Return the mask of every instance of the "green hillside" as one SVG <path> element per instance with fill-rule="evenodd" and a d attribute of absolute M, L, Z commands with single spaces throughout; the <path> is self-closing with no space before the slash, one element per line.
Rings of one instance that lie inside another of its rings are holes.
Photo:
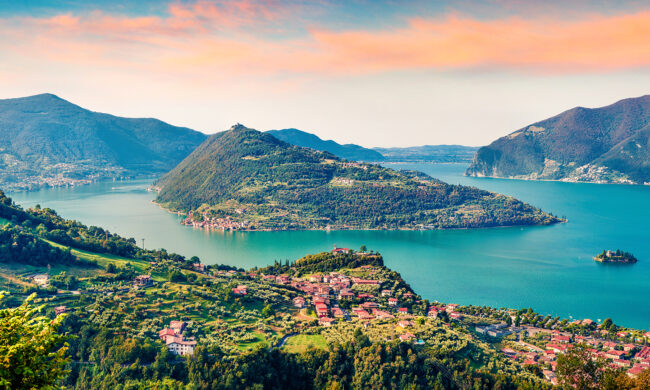
<path fill-rule="evenodd" d="M 593 109 L 578 107 L 553 117 L 526 127 L 499 139 L 489 145 L 479 149 L 467 171 L 467 175 L 533 179 L 542 179 L 615 183 L 641 183 L 650 182 L 650 94 L 638 98 L 626 99 L 605 107 Z"/>
<path fill-rule="evenodd" d="M 144 118 L 123 118 L 87 110 L 51 94 L 42 94 L 23 98 L 0 100 L 0 184 L 5 188 L 30 188 L 74 184 L 93 179 L 142 175 L 160 174 L 170 170 L 206 138 L 205 134 L 189 129 L 170 125 L 156 119 Z"/>
<path fill-rule="evenodd" d="M 408 229 L 465 228 L 516 225 L 549 224 L 559 220 L 515 199 L 470 187 L 447 184 L 419 172 L 397 171 L 374 165 L 342 160 L 328 153 L 294 146 L 279 140 L 268 134 L 237 125 L 227 131 L 216 134 L 207 140 L 173 170 L 156 183 L 159 193 L 157 201 L 165 207 L 192 214 L 188 222 L 215 227 L 228 227 L 246 229 Z"/>

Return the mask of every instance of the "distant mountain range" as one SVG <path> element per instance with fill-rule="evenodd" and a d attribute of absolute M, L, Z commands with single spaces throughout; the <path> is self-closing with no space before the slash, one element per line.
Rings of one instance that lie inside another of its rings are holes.
<path fill-rule="evenodd" d="M 622 100 L 606 107 L 592 109 L 577 107 L 550 118 L 525 127 L 495 141 L 487 146 L 480 148 L 466 173 L 471 176 L 484 176 L 528 179 L 640 184 L 650 183 L 650 95 Z"/>
<path fill-rule="evenodd" d="M 173 126 L 156 119 L 142 119 L 124 118 L 87 110 L 51 94 L 43 94 L 22 98 L 0 100 L 0 184 L 5 188 L 26 189 L 49 185 L 53 186 L 84 183 L 91 179 L 159 174 L 169 171 L 207 138 L 206 134 L 186 128 Z"/>
<path fill-rule="evenodd" d="M 275 130 L 270 130 L 266 132 L 278 139 L 297 146 L 306 147 L 321 151 L 325 151 L 341 158 L 357 161 L 371 161 L 376 162 L 385 160 L 379 152 L 353 144 L 340 144 L 331 140 L 326 141 L 313 134 L 293 128 L 291 129 Z"/>
<path fill-rule="evenodd" d="M 376 165 L 342 160 L 330 153 L 292 145 L 270 135 L 237 124 L 229 130 L 211 136 L 175 168 L 156 183 L 159 193 L 156 201 L 165 207 L 190 214 L 188 224 L 213 227 L 251 230 L 308 229 L 425 229 L 482 227 L 555 223 L 558 219 L 516 199 L 469 187 L 447 184 L 418 172 L 393 170 Z"/>
<path fill-rule="evenodd" d="M 457 163 L 470 162 L 479 147 L 456 145 L 423 145 L 425 146 L 382 148 L 372 148 L 381 154 L 386 162 L 411 162 L 434 163 Z"/>
<path fill-rule="evenodd" d="M 355 144 L 340 144 L 331 140 L 326 141 L 311 133 L 292 128 L 280 130 L 269 130 L 268 133 L 281 140 L 297 146 L 306 147 L 321 151 L 326 151 L 342 158 L 356 161 L 377 162 L 470 162 L 478 148 L 458 145 L 430 145 L 410 147 L 376 148 L 369 149 Z"/>

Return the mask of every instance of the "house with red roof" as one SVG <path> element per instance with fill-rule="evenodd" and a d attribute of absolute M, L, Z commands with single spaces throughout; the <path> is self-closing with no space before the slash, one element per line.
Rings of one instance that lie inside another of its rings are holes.
<path fill-rule="evenodd" d="M 332 254 L 337 255 L 343 254 L 347 254 L 351 253 L 351 250 L 348 248 L 338 248 L 336 244 L 334 244 L 334 247 L 332 251 Z"/>

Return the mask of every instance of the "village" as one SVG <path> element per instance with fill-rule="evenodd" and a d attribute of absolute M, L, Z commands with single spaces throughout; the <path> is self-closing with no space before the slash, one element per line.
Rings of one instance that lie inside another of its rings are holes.
<path fill-rule="evenodd" d="M 557 383 L 556 369 L 558 356 L 577 345 L 584 345 L 595 359 L 603 359 L 613 366 L 626 370 L 631 378 L 650 368 L 650 348 L 647 344 L 650 332 L 642 334 L 625 330 L 613 333 L 589 319 L 543 327 L 525 323 L 528 314 L 506 309 L 490 309 L 489 314 L 481 314 L 469 307 L 452 303 L 446 304 L 422 300 L 397 274 L 372 262 L 378 255 L 335 246 L 330 252 L 317 255 L 330 262 L 359 261 L 358 266 L 311 272 L 322 265 L 308 262 L 289 266 L 247 270 L 216 268 L 193 262 L 185 271 L 197 280 L 211 281 L 216 286 L 226 286 L 240 309 L 224 311 L 220 298 L 211 305 L 206 300 L 209 316 L 189 314 L 193 311 L 206 312 L 198 303 L 192 305 L 197 310 L 187 311 L 187 304 L 165 312 L 148 309 L 151 314 L 160 313 L 163 317 L 148 319 L 147 323 L 164 325 L 155 330 L 158 337 L 171 353 L 181 356 L 192 355 L 196 347 L 205 342 L 217 342 L 224 347 L 230 345 L 231 351 L 250 350 L 254 345 L 301 350 L 327 343 L 344 341 L 354 329 L 361 328 L 373 335 L 371 339 L 382 341 L 398 341 L 424 346 L 444 338 L 472 340 L 515 364 L 525 367 L 535 366 L 548 382 Z M 180 292 L 194 290 L 195 298 L 207 299 L 210 292 L 196 289 L 207 282 L 174 285 L 158 277 L 162 265 L 151 261 L 147 272 L 134 276 L 129 285 L 121 283 L 111 289 L 107 296 L 98 295 L 99 301 L 118 302 L 127 297 L 181 297 Z M 59 291 L 59 298 L 48 299 L 53 303 L 68 300 L 75 295 L 93 294 L 94 289 L 76 291 Z M 50 280 L 47 274 L 37 274 L 30 277 L 31 282 L 45 289 Z M 56 316 L 72 311 L 70 307 L 60 304 L 53 309 Z M 274 308 L 269 316 L 260 315 L 263 305 Z M 103 306 L 91 305 L 96 313 Z M 224 322 L 223 317 L 234 319 Z M 431 331 L 438 334 L 432 339 Z"/>

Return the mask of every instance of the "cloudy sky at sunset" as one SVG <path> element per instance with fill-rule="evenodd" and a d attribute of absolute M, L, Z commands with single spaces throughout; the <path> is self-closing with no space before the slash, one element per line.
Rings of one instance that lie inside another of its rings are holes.
<path fill-rule="evenodd" d="M 50 92 L 84 107 L 121 116 L 153 117 L 208 133 L 224 130 L 237 122 L 262 130 L 293 127 L 315 133 L 324 138 L 370 146 L 399 146 L 452 143 L 480 146 L 519 128 L 575 106 L 595 107 L 650 93 L 650 4 L 646 1 L 535 1 L 513 0 L 477 1 L 254 1 L 102 1 L 64 0 L 18 1 L 0 0 L 0 99 Z"/>

